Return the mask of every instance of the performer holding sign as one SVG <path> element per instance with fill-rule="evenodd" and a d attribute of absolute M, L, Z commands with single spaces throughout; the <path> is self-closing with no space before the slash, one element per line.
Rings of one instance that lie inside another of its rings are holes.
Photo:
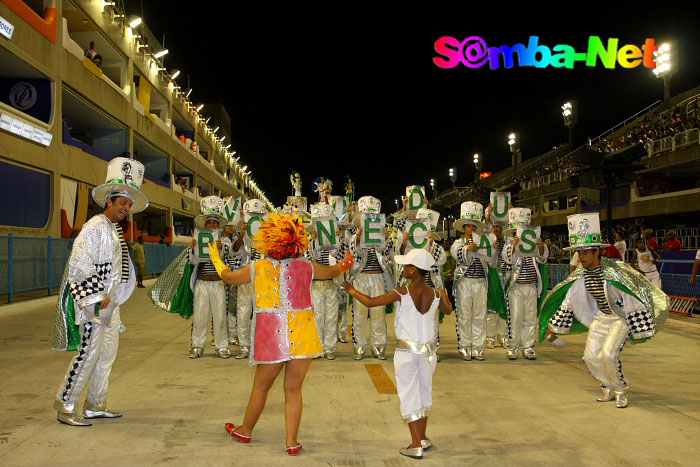
<path fill-rule="evenodd" d="M 201 215 L 195 218 L 195 233 L 190 245 L 189 257 L 190 263 L 196 266 L 191 277 L 191 282 L 194 293 L 194 308 L 191 347 L 189 353 L 191 359 L 202 357 L 209 321 L 213 318 L 214 338 L 217 356 L 226 359 L 230 357 L 230 352 L 228 348 L 228 335 L 226 319 L 226 291 L 223 283 L 215 271 L 209 255 L 208 243 L 216 243 L 217 247 L 221 247 L 220 230 L 228 221 L 223 215 L 224 202 L 219 196 L 208 196 L 201 200 Z"/>
<path fill-rule="evenodd" d="M 350 271 L 350 281 L 361 292 L 370 296 L 380 296 L 393 289 L 390 262 L 393 258 L 393 244 L 389 238 L 389 233 L 385 226 L 385 214 L 379 214 L 381 207 L 381 203 L 378 199 L 371 196 L 363 196 L 358 202 L 358 211 L 353 218 L 353 222 L 357 229 L 355 237 L 350 243 L 350 250 L 356 258 L 356 263 Z M 353 337 L 355 360 L 361 360 L 367 349 L 367 321 L 369 313 L 370 325 L 370 340 L 373 355 L 382 360 L 386 360 L 386 352 L 387 329 L 384 306 L 377 306 L 370 309 L 358 302 L 353 302 Z"/>
<path fill-rule="evenodd" d="M 494 349 L 497 336 L 502 348 L 507 348 L 510 341 L 510 332 L 508 326 L 507 317 L 509 313 L 505 293 L 506 274 L 510 271 L 511 266 L 503 261 L 502 254 L 506 241 L 502 228 L 508 224 L 508 209 L 513 206 L 509 205 L 510 194 L 506 192 L 492 192 L 490 196 L 491 202 L 487 208 L 485 219 L 486 226 L 490 229 L 496 238 L 497 259 L 496 268 L 501 286 L 500 290 L 494 287 L 489 287 L 489 294 L 497 294 L 496 299 L 490 297 L 489 303 L 500 303 L 503 307 L 496 309 L 489 308 L 487 319 L 487 335 L 484 346 L 488 349 Z"/>
<path fill-rule="evenodd" d="M 259 199 L 249 199 L 243 205 L 243 222 L 241 226 L 241 234 L 233 246 L 234 253 L 242 256 L 238 268 L 244 268 L 253 261 L 262 259 L 260 252 L 253 247 L 251 239 L 259 230 L 267 215 L 265 204 Z M 249 357 L 251 346 L 251 330 L 254 301 L 252 285 L 248 283 L 238 287 L 237 304 L 237 315 L 238 339 L 240 350 L 235 359 L 244 359 Z"/>
<path fill-rule="evenodd" d="M 341 232 L 337 224 L 337 220 L 333 213 L 333 207 L 326 204 L 311 205 L 311 223 L 308 228 L 311 232 L 312 239 L 307 252 L 310 259 L 326 266 L 332 266 L 341 261 L 345 252 L 342 246 Z M 314 315 L 325 358 L 329 360 L 335 360 L 338 330 L 339 290 L 333 279 L 313 279 L 311 293 L 313 305 Z"/>
<path fill-rule="evenodd" d="M 531 213 L 529 208 L 511 208 L 509 218 L 510 222 L 505 235 L 516 235 L 509 239 L 503 250 L 503 261 L 512 266 L 507 276 L 507 285 L 506 290 L 509 303 L 509 327 L 511 331 L 511 338 L 507 350 L 507 357 L 511 360 L 516 360 L 521 351 L 526 359 L 535 360 L 536 356 L 535 350 L 537 321 L 538 299 L 547 292 L 546 259 L 549 253 L 540 236 L 540 227 L 530 226 Z M 536 263 L 540 264 L 539 268 Z"/>
<path fill-rule="evenodd" d="M 476 202 L 468 201 L 461 204 L 461 218 L 454 223 L 455 231 L 464 232 L 465 236 L 455 241 L 451 249 L 451 253 L 458 263 L 454 275 L 454 283 L 453 287 L 457 310 L 457 320 L 458 350 L 463 360 L 484 360 L 483 354 L 487 321 L 487 295 L 489 287 L 489 275 L 493 286 L 500 287 L 500 283 L 494 284 L 493 281 L 498 281 L 495 270 L 489 274 L 489 268 L 496 265 L 496 240 L 494 234 L 475 234 L 484 229 L 483 218 L 483 206 Z"/>

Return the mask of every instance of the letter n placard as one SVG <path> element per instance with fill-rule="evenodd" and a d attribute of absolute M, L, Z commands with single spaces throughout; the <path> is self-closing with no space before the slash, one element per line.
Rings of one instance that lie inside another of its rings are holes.
<path fill-rule="evenodd" d="M 318 246 L 322 250 L 330 250 L 336 248 L 340 240 L 336 232 L 337 224 L 337 219 L 333 216 L 329 216 L 325 217 L 312 218 L 313 227 L 316 233 Z"/>
<path fill-rule="evenodd" d="M 384 249 L 386 245 L 386 239 L 384 233 L 384 228 L 386 220 L 385 215 L 380 213 L 363 213 L 361 216 L 361 223 L 362 233 L 360 241 L 360 248 L 367 248 Z"/>

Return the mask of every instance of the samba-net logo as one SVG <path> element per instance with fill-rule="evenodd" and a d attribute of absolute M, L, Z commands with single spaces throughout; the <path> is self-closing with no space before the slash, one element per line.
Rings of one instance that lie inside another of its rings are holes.
<path fill-rule="evenodd" d="M 653 69 L 656 65 L 653 54 L 658 48 L 652 38 L 647 38 L 641 46 L 627 44 L 620 47 L 618 38 L 609 38 L 605 46 L 599 36 L 589 36 L 586 52 L 577 52 L 571 45 L 559 44 L 551 48 L 545 45 L 539 45 L 539 36 L 530 36 L 527 46 L 523 44 L 516 44 L 512 46 L 488 47 L 485 40 L 478 36 L 471 36 L 461 41 L 451 36 L 444 36 L 435 41 L 435 50 L 439 56 L 433 57 L 434 64 L 443 69 L 454 68 L 461 63 L 469 68 L 480 68 L 488 63 L 491 70 L 499 69 L 502 63 L 504 68 L 514 68 L 517 58 L 517 66 L 543 68 L 549 67 L 573 69 L 577 62 L 585 62 L 586 67 L 596 67 L 599 61 L 606 69 L 614 69 L 617 63 L 624 68 L 635 68 L 641 64 L 645 67 Z"/>

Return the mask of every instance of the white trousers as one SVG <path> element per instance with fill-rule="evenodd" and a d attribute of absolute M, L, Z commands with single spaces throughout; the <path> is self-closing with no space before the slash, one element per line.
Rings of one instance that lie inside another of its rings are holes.
<path fill-rule="evenodd" d="M 349 321 L 349 316 L 352 312 L 352 309 L 349 303 L 349 296 L 343 292 L 340 292 L 339 316 L 338 333 L 339 338 L 347 339 L 348 335 Z"/>
<path fill-rule="evenodd" d="M 250 349 L 251 345 L 252 319 L 254 294 L 253 293 L 253 286 L 251 282 L 243 285 L 238 286 L 237 305 L 237 325 L 239 346 Z"/>
<path fill-rule="evenodd" d="M 472 349 L 479 351 L 484 349 L 484 341 L 486 336 L 487 316 L 487 284 L 485 279 L 467 278 L 462 278 L 458 284 L 456 300 L 457 304 L 457 314 L 456 325 L 459 348 Z"/>
<path fill-rule="evenodd" d="M 227 291 L 227 329 L 228 333 L 227 333 L 229 342 L 237 339 L 237 317 L 236 315 L 237 287 L 226 283 L 225 287 Z"/>
<path fill-rule="evenodd" d="M 80 326 L 81 340 L 78 350 L 78 354 L 72 360 L 67 370 L 63 381 L 58 390 L 56 408 L 62 413 L 76 413 L 78 401 L 82 390 L 88 383 L 88 391 L 86 401 L 94 405 L 105 403 L 108 389 L 108 382 L 112 367 L 116 358 L 119 342 L 120 316 L 119 307 L 115 307 L 109 326 L 89 322 Z"/>
<path fill-rule="evenodd" d="M 195 285 L 194 294 L 194 306 L 192 332 L 192 347 L 201 348 L 205 346 L 208 325 L 213 315 L 213 326 L 215 346 L 217 350 L 228 349 L 228 336 L 226 318 L 226 292 L 223 280 L 213 281 L 197 280 Z"/>
<path fill-rule="evenodd" d="M 599 311 L 593 319 L 589 328 L 584 353 L 584 361 L 590 372 L 605 387 L 619 390 L 628 388 L 628 384 L 622 371 L 622 365 L 620 354 L 630 334 L 629 328 L 626 320 L 613 313 L 606 314 Z"/>
<path fill-rule="evenodd" d="M 429 363 L 427 356 L 398 350 L 394 353 L 395 378 L 400 404 L 401 415 L 405 423 L 410 423 L 423 418 L 427 418 L 432 404 L 432 379 L 436 366 L 436 359 Z"/>
<path fill-rule="evenodd" d="M 662 284 L 659 272 L 657 271 L 650 271 L 652 272 L 647 272 L 643 273 L 644 277 L 646 277 L 650 282 L 660 288 L 662 287 Z"/>
<path fill-rule="evenodd" d="M 493 313 L 487 313 L 487 330 L 486 335 L 487 337 L 495 340 L 497 336 L 502 337 L 508 339 L 508 326 L 506 321 L 497 314 Z"/>
<path fill-rule="evenodd" d="M 370 342 L 372 346 L 385 347 L 387 339 L 387 329 L 385 307 L 383 306 L 369 309 L 356 300 L 353 300 L 353 342 L 355 346 L 367 346 L 367 326 L 368 314 L 370 321 Z M 361 273 L 355 280 L 353 285 L 360 292 L 370 297 L 377 297 L 385 294 L 385 288 L 383 274 L 373 274 Z"/>
<path fill-rule="evenodd" d="M 335 351 L 336 347 L 338 331 L 338 296 L 337 287 L 333 280 L 314 280 L 312 283 L 311 293 L 313 309 L 318 333 L 321 340 L 323 351 Z"/>
<path fill-rule="evenodd" d="M 534 347 L 536 342 L 537 328 L 537 289 L 536 284 L 519 284 L 515 283 L 511 288 L 508 294 L 510 313 L 511 340 L 508 349 L 530 348 Z"/>

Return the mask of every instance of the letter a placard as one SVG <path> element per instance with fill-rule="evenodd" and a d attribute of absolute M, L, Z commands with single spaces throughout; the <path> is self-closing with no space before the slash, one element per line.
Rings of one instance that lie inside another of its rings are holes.
<path fill-rule="evenodd" d="M 197 260 L 204 260 L 209 259 L 209 249 L 208 244 L 214 242 L 219 239 L 220 230 L 211 228 L 195 228 L 194 232 L 194 236 L 196 243 L 194 250 L 194 255 Z"/>
<path fill-rule="evenodd" d="M 338 246 L 339 239 L 336 231 L 337 225 L 337 219 L 333 216 L 329 216 L 325 217 L 321 217 L 313 218 L 313 227 L 317 235 L 316 239 L 320 250 L 332 250 Z"/>
<path fill-rule="evenodd" d="M 508 212 L 511 199 L 511 195 L 510 192 L 490 192 L 490 202 L 493 207 L 490 218 L 492 223 L 502 225 L 508 224 Z"/>
<path fill-rule="evenodd" d="M 472 233 L 472 241 L 478 246 L 476 250 L 469 251 L 468 257 L 475 257 L 489 261 L 493 254 L 497 254 L 497 250 L 495 246 L 497 240 L 495 235 L 491 233 L 486 233 L 482 234 Z"/>
<path fill-rule="evenodd" d="M 518 226 L 516 233 L 519 240 L 518 244 L 514 252 L 514 257 L 525 256 L 534 256 L 538 254 L 538 248 L 535 241 L 540 238 L 541 232 L 541 227 L 529 225 L 530 226 Z"/>
<path fill-rule="evenodd" d="M 363 213 L 361 216 L 361 222 L 362 234 L 360 240 L 360 248 L 374 248 L 380 250 L 384 249 L 386 245 L 386 239 L 384 233 L 385 221 L 385 215 L 380 213 Z"/>

